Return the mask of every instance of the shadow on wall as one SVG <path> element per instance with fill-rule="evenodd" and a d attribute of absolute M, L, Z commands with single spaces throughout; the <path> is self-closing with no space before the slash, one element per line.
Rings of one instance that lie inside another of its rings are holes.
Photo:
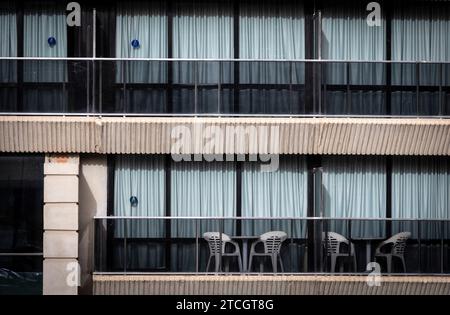
<path fill-rule="evenodd" d="M 79 262 L 81 269 L 81 279 L 80 283 L 79 294 L 92 294 L 92 279 L 91 274 L 93 270 L 93 257 L 94 235 L 93 216 L 107 215 L 107 155 L 82 155 L 80 159 L 79 198 Z"/>

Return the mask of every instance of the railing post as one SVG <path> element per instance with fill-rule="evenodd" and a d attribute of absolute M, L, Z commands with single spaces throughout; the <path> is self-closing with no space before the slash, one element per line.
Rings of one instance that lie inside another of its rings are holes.
<path fill-rule="evenodd" d="M 346 113 L 350 112 L 351 104 L 351 100 L 350 81 L 350 63 L 348 62 L 346 62 L 346 87 L 347 91 L 346 104 L 346 109 L 345 113 Z"/>
<path fill-rule="evenodd" d="M 217 111 L 220 115 L 221 111 L 221 85 L 222 67 L 222 62 L 219 61 L 218 64 L 219 69 L 218 74 L 218 89 L 217 94 L 218 92 L 217 103 Z"/>
<path fill-rule="evenodd" d="M 444 230 L 444 221 L 441 220 L 440 222 L 441 224 L 441 236 L 440 240 L 441 250 L 440 260 L 441 264 L 440 263 L 441 269 L 441 273 L 444 273 L 444 236 L 443 238 Z"/>
<path fill-rule="evenodd" d="M 417 220 L 418 230 L 418 255 L 419 273 L 420 273 L 422 269 L 421 266 L 421 221 L 419 220 Z"/>
<path fill-rule="evenodd" d="M 199 236 L 198 234 L 199 230 L 198 223 L 198 219 L 197 219 L 194 221 L 195 225 L 196 245 L 196 251 L 195 256 L 196 262 L 195 260 L 196 266 L 196 271 L 198 274 L 199 270 Z"/>
<path fill-rule="evenodd" d="M 102 62 L 100 59 L 99 64 L 99 86 L 98 90 L 99 100 L 98 108 L 99 106 L 98 113 L 102 113 L 102 100 L 103 102 L 102 95 L 102 85 L 103 83 L 102 78 L 103 76 L 102 71 L 103 73 L 102 66 Z"/>
<path fill-rule="evenodd" d="M 220 272 L 222 271 L 222 258 L 223 260 L 222 253 L 222 245 L 223 247 L 222 240 L 224 228 L 224 219 L 222 218 L 218 220 L 220 220 L 220 243 L 219 254 L 220 252 L 219 258 L 220 256 L 219 262 L 219 266 L 217 267 L 216 265 L 216 269 Z"/>
<path fill-rule="evenodd" d="M 289 106 L 289 114 L 293 114 L 293 107 L 294 101 L 292 85 L 293 85 L 293 79 L 292 62 L 289 62 L 289 101 L 290 99 Z"/>
<path fill-rule="evenodd" d="M 86 111 L 87 113 L 91 112 L 90 99 L 90 62 L 92 61 L 86 61 Z"/>
<path fill-rule="evenodd" d="M 440 63 L 439 66 L 439 116 L 442 116 L 443 114 L 443 100 L 444 98 L 442 94 L 443 93 L 442 89 L 443 79 L 443 63 Z"/>
<path fill-rule="evenodd" d="M 127 272 L 127 223 L 127 219 L 122 219 L 124 223 L 124 240 L 123 238 L 124 251 L 123 260 L 124 264 L 123 269 L 124 267 L 124 274 L 128 273 Z"/>
<path fill-rule="evenodd" d="M 416 66 L 416 115 L 419 116 L 419 105 L 420 99 L 419 95 L 420 95 L 419 91 L 420 81 L 420 65 L 417 61 Z"/>
<path fill-rule="evenodd" d="M 199 62 L 197 61 L 198 62 L 194 62 L 194 100 L 194 113 L 198 113 L 198 76 L 197 69 L 198 71 Z"/>

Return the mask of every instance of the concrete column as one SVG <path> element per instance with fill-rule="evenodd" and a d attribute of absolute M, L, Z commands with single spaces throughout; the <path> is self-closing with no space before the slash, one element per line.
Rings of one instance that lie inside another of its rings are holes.
<path fill-rule="evenodd" d="M 99 249 L 94 253 L 94 225 L 93 218 L 96 216 L 107 216 L 107 178 L 108 174 L 107 159 L 107 155 L 82 155 L 80 161 L 80 181 L 79 185 L 80 189 L 79 208 L 79 261 L 81 268 L 81 280 L 79 294 L 92 294 L 92 273 L 94 269 L 93 253 L 98 255 Z"/>
<path fill-rule="evenodd" d="M 79 190 L 79 156 L 66 154 L 52 154 L 46 156 L 44 167 L 44 223 L 43 252 L 44 256 L 43 269 L 43 291 L 44 295 L 50 295 L 54 294 L 63 295 L 76 295 L 78 292 L 79 277 L 78 252 L 78 212 Z"/>

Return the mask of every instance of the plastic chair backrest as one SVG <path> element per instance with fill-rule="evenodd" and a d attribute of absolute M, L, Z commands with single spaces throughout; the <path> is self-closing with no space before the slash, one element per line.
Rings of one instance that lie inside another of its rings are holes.
<path fill-rule="evenodd" d="M 281 249 L 282 242 L 283 242 L 287 239 L 287 235 L 285 232 L 281 231 L 271 231 L 265 233 L 260 236 L 260 240 L 263 242 L 264 246 L 264 252 L 268 254 L 279 254 Z"/>
<path fill-rule="evenodd" d="M 225 251 L 225 246 L 227 242 L 231 241 L 231 238 L 226 234 L 222 233 L 222 241 L 220 241 L 220 232 L 205 232 L 203 235 L 204 238 L 208 243 L 211 254 L 214 255 L 222 253 L 222 255 Z M 220 251 L 220 250 L 222 244 L 222 251 Z"/>
<path fill-rule="evenodd" d="M 411 234 L 410 232 L 401 232 L 394 235 L 388 239 L 383 243 L 387 244 L 392 243 L 393 245 L 391 251 L 392 254 L 401 255 L 403 255 L 405 251 L 406 247 L 406 241 L 410 238 Z"/>
<path fill-rule="evenodd" d="M 325 231 L 322 235 L 324 241 L 327 236 L 326 242 L 327 250 L 328 255 L 329 254 L 338 254 L 340 251 L 340 245 L 343 244 L 349 245 L 349 240 L 340 234 L 339 234 L 335 232 L 329 232 L 325 233 Z"/>

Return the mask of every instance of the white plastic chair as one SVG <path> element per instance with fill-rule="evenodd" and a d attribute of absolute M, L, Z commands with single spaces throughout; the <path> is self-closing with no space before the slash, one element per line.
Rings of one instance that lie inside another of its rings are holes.
<path fill-rule="evenodd" d="M 239 246 L 236 242 L 232 241 L 230 237 L 226 234 L 222 233 L 222 242 L 220 239 L 220 232 L 205 232 L 203 235 L 204 239 L 208 242 L 210 254 L 206 268 L 206 272 L 208 272 L 212 258 L 214 257 L 215 261 L 215 272 L 219 272 L 221 264 L 221 257 L 237 257 L 238 261 L 239 269 L 242 273 L 242 262 L 240 250 Z M 226 252 L 226 244 L 230 244 L 233 246 L 234 250 L 230 252 Z M 226 269 L 228 272 L 229 263 L 230 262 L 226 261 Z"/>
<path fill-rule="evenodd" d="M 277 273 L 277 260 L 279 260 L 280 265 L 282 272 L 284 272 L 284 268 L 281 257 L 280 252 L 282 244 L 287 238 L 287 234 L 282 231 L 272 231 L 262 234 L 256 242 L 252 243 L 250 250 L 250 254 L 248 270 L 250 271 L 252 267 L 253 257 L 270 257 L 272 265 L 273 272 Z M 262 242 L 264 248 L 264 252 L 256 252 L 256 246 Z M 262 262 L 261 264 L 261 270 L 262 268 Z"/>
<path fill-rule="evenodd" d="M 398 258 L 402 263 L 403 271 L 406 272 L 406 266 L 404 257 L 404 253 L 406 248 L 406 241 L 410 238 L 411 234 L 410 232 L 401 232 L 394 235 L 388 239 L 384 241 L 379 244 L 375 251 L 375 259 L 380 258 L 385 258 L 387 265 L 387 272 L 391 274 L 392 268 L 392 261 L 394 257 Z M 382 248 L 388 245 L 392 245 L 389 253 L 382 252 Z"/>
<path fill-rule="evenodd" d="M 352 258 L 353 267 L 356 272 L 356 254 L 354 244 L 352 243 L 346 238 L 342 235 L 335 232 L 326 232 L 328 233 L 323 232 L 322 237 L 325 246 L 327 251 L 326 256 L 330 257 L 331 263 L 330 269 L 334 274 L 338 258 Z M 347 248 L 346 252 L 341 251 L 341 244 L 345 244 Z M 349 254 L 348 249 L 351 249 Z"/>

